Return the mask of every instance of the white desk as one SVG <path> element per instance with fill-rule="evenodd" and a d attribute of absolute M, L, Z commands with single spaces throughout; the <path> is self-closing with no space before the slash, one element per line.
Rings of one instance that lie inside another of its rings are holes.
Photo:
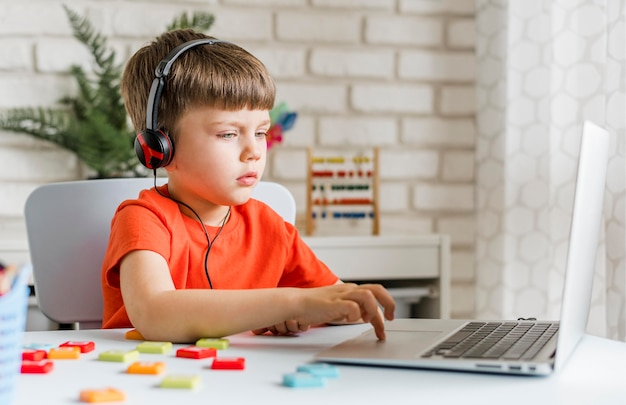
<path fill-rule="evenodd" d="M 96 361 L 98 353 L 105 350 L 134 348 L 138 342 L 124 339 L 125 330 L 99 330 L 27 332 L 24 337 L 24 343 L 49 343 L 57 345 L 69 340 L 80 341 L 90 340 L 96 342 L 96 350 L 76 360 L 56 360 L 51 374 L 21 374 L 18 379 L 15 404 L 57 404 L 78 403 L 79 392 L 84 389 L 114 387 L 126 392 L 128 404 L 294 404 L 395 404 L 560 404 L 575 405 L 582 404 L 605 405 L 626 404 L 626 344 L 588 336 L 583 341 L 574 356 L 560 374 L 548 377 L 519 377 L 451 372 L 354 366 L 339 366 L 341 375 L 338 379 L 328 380 L 326 387 L 293 389 L 281 386 L 282 375 L 311 360 L 314 353 L 345 338 L 357 335 L 370 325 L 354 325 L 317 328 L 296 337 L 255 336 L 248 333 L 230 337 L 230 347 L 220 354 L 224 356 L 242 356 L 246 358 L 246 368 L 242 371 L 221 371 L 206 369 L 212 360 L 196 360 L 175 358 L 175 349 L 166 355 L 142 354 L 140 359 L 146 361 L 166 361 L 167 373 L 200 374 L 203 386 L 195 390 L 157 388 L 163 376 L 142 376 L 125 374 L 127 364 Z"/>

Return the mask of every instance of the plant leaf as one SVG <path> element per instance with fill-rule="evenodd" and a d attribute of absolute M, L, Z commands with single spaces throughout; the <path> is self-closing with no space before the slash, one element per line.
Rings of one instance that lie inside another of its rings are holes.
<path fill-rule="evenodd" d="M 192 14 L 191 19 L 187 13 L 183 13 L 176 17 L 171 24 L 167 27 L 167 31 L 171 31 L 177 29 L 192 29 L 199 32 L 204 32 L 208 31 L 215 21 L 215 17 L 210 13 L 206 12 L 197 11 Z"/>
<path fill-rule="evenodd" d="M 75 38 L 88 48 L 93 58 L 93 71 L 86 71 L 82 66 L 72 66 L 70 73 L 77 83 L 78 91 L 76 95 L 67 95 L 60 98 L 61 108 L 16 108 L 0 114 L 0 128 L 18 133 L 22 133 L 51 142 L 74 153 L 100 177 L 109 177 L 130 174 L 138 175 L 145 174 L 139 165 L 135 154 L 133 145 L 135 134 L 129 127 L 126 113 L 120 91 L 122 64 L 116 64 L 116 55 L 114 49 L 110 48 L 106 37 L 96 31 L 88 19 L 63 5 Z M 197 31 L 207 31 L 215 21 L 213 14 L 198 11 L 191 14 L 184 13 L 174 19 L 167 29 L 191 28 Z"/>

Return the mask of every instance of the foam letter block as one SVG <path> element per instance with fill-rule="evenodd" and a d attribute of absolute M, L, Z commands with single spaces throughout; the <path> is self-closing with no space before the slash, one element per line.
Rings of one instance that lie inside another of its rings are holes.
<path fill-rule="evenodd" d="M 198 387 L 200 383 L 200 377 L 196 375 L 171 375 L 166 377 L 161 381 L 160 387 L 165 388 L 175 388 L 192 389 Z"/>
<path fill-rule="evenodd" d="M 215 357 L 217 352 L 215 348 L 209 348 L 194 346 L 189 346 L 187 347 L 181 348 L 177 350 L 176 355 L 178 357 L 196 359 L 202 359 L 210 357 Z"/>
<path fill-rule="evenodd" d="M 313 375 L 325 378 L 335 378 L 339 377 L 339 369 L 335 366 L 330 364 L 324 363 L 312 363 L 298 366 L 297 369 L 298 372 L 307 372 Z"/>
<path fill-rule="evenodd" d="M 112 388 L 107 388 L 105 389 L 94 389 L 84 390 L 80 392 L 79 400 L 82 402 L 94 403 L 99 402 L 110 402 L 125 401 L 125 395 L 122 391 Z"/>
<path fill-rule="evenodd" d="M 77 347 L 79 348 L 81 353 L 87 353 L 93 351 L 95 348 L 95 343 L 91 341 L 69 341 L 60 345 L 60 347 Z"/>
<path fill-rule="evenodd" d="M 216 370 L 243 370 L 245 366 L 245 358 L 241 357 L 227 358 L 222 358 L 216 357 L 213 361 L 212 366 L 211 364 L 211 369 Z"/>
<path fill-rule="evenodd" d="M 203 347 L 213 348 L 217 350 L 223 350 L 229 347 L 229 340 L 227 339 L 222 338 L 218 339 L 212 338 L 201 338 L 203 339 L 199 339 L 196 343 L 196 346 Z"/>
<path fill-rule="evenodd" d="M 139 352 L 136 350 L 125 351 L 119 350 L 109 350 L 99 354 L 98 359 L 102 361 L 121 362 L 127 362 L 134 361 L 138 360 L 139 356 Z"/>
<path fill-rule="evenodd" d="M 133 362 L 127 369 L 127 373 L 132 374 L 161 374 L 165 371 L 166 365 L 164 362 Z"/>
<path fill-rule="evenodd" d="M 125 338 L 129 340 L 145 340 L 141 333 L 135 329 L 134 329 L 127 331 L 125 334 Z"/>
<path fill-rule="evenodd" d="M 22 352 L 22 360 L 34 361 L 38 361 L 43 360 L 47 358 L 47 351 L 43 350 L 35 349 L 24 349 Z"/>
<path fill-rule="evenodd" d="M 79 347 L 59 347 L 55 348 L 51 348 L 48 354 L 48 359 L 60 360 L 61 359 L 76 359 L 80 358 L 81 351 Z"/>
<path fill-rule="evenodd" d="M 22 346 L 24 349 L 43 350 L 48 351 L 55 346 L 51 344 L 45 343 L 29 343 L 31 344 L 26 344 Z"/>
<path fill-rule="evenodd" d="M 21 373 L 28 374 L 43 374 L 48 373 L 53 370 L 54 365 L 53 361 L 45 360 L 34 361 L 24 360 L 21 365 Z"/>
<path fill-rule="evenodd" d="M 283 385 L 288 387 L 295 388 L 323 387 L 325 384 L 324 378 L 317 376 L 311 374 L 307 372 L 297 372 L 293 373 L 283 374 Z"/>
<path fill-rule="evenodd" d="M 171 342 L 164 342 L 146 341 L 137 345 L 137 350 L 141 353 L 160 354 L 164 354 L 172 350 L 173 346 Z"/>

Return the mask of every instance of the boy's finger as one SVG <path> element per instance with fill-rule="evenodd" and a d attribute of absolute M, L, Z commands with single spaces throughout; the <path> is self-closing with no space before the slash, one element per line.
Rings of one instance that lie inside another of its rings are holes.
<path fill-rule="evenodd" d="M 389 320 L 394 320 L 395 305 L 395 301 L 389 293 L 383 286 L 376 284 L 364 285 L 373 293 L 377 300 L 384 309 L 385 318 Z"/>
<path fill-rule="evenodd" d="M 256 335 L 261 335 L 269 331 L 269 329 L 267 328 L 262 328 L 258 329 L 252 330 L 252 333 Z"/>
<path fill-rule="evenodd" d="M 386 336 L 384 326 L 384 322 L 380 314 L 375 315 L 370 322 L 374 329 L 376 335 L 379 340 L 385 340 Z"/>

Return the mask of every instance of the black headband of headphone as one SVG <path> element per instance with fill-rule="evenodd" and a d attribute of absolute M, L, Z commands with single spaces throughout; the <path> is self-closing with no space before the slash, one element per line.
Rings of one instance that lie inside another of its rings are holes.
<path fill-rule="evenodd" d="M 146 119 L 146 129 L 138 134 L 135 140 L 135 150 L 138 158 L 143 165 L 150 169 L 156 169 L 168 165 L 172 158 L 174 151 L 173 144 L 166 130 L 162 130 L 158 125 L 158 112 L 160 100 L 162 95 L 167 77 L 173 64 L 183 53 L 192 48 L 203 45 L 213 45 L 219 43 L 231 44 L 229 42 L 217 39 L 204 38 L 186 42 L 176 47 L 170 52 L 160 61 L 155 70 L 155 77 L 152 82 L 147 104 Z"/>
<path fill-rule="evenodd" d="M 189 41 L 180 45 L 175 48 L 160 61 L 155 70 L 155 77 L 152 83 L 147 104 L 146 125 L 147 129 L 158 130 L 158 108 L 160 100 L 164 87 L 166 79 L 174 62 L 184 53 L 188 50 L 197 46 L 204 45 L 212 45 L 218 43 L 231 43 L 218 39 L 199 39 Z"/>

